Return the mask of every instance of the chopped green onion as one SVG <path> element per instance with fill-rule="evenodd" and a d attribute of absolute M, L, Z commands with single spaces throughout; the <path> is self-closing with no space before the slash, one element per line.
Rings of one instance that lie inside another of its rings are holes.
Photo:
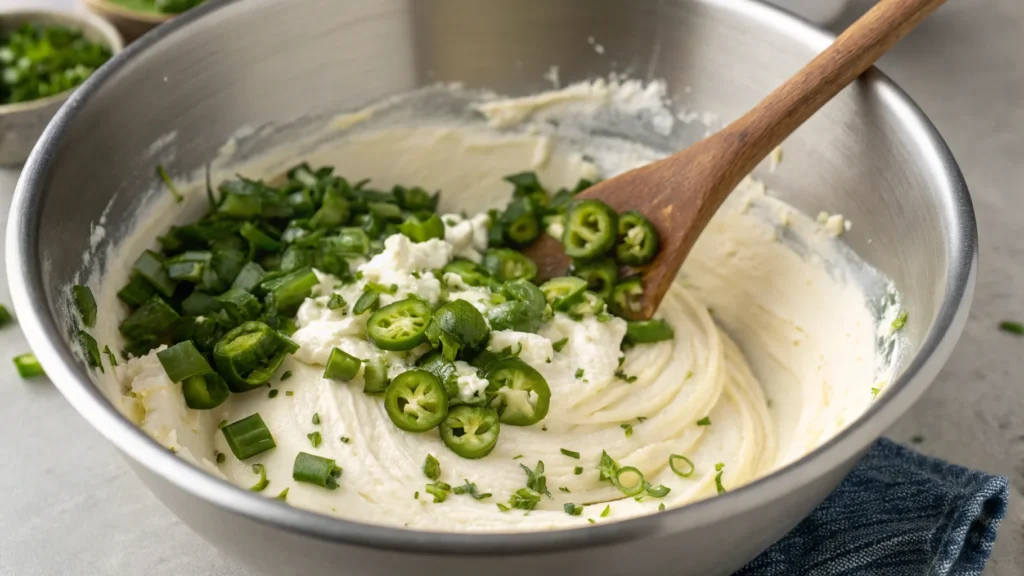
<path fill-rule="evenodd" d="M 638 469 L 632 466 L 623 466 L 614 472 L 612 479 L 612 484 L 627 496 L 636 496 L 640 494 L 644 491 L 644 476 Z"/>
<path fill-rule="evenodd" d="M 216 463 L 220 464 L 225 462 L 226 460 L 226 455 L 222 453 L 218 452 L 215 452 L 215 459 Z"/>
<path fill-rule="evenodd" d="M 603 518 L 609 516 L 611 511 L 610 506 L 611 505 L 606 505 L 606 506 L 602 511 L 599 516 Z"/>
<path fill-rule="evenodd" d="M 897 317 L 892 321 L 891 326 L 894 331 L 898 331 L 904 327 L 908 318 L 908 312 L 904 310 L 899 313 Z"/>
<path fill-rule="evenodd" d="M 284 276 L 260 285 L 269 292 L 264 300 L 268 310 L 272 310 L 277 314 L 290 316 L 294 314 L 305 299 L 311 295 L 313 289 L 319 282 L 311 268 L 307 267 L 293 271 Z"/>
<path fill-rule="evenodd" d="M 21 378 L 31 378 L 45 375 L 44 370 L 33 353 L 26 353 L 14 357 L 13 361 Z"/>
<path fill-rule="evenodd" d="M 722 483 L 722 478 L 724 463 L 716 463 L 715 468 L 717 473 L 715 477 L 715 481 L 717 493 L 720 494 L 727 492 Z"/>
<path fill-rule="evenodd" d="M 234 324 L 239 324 L 249 321 L 256 320 L 260 317 L 261 309 L 260 303 L 255 296 L 244 290 L 237 288 L 233 288 L 216 297 L 216 301 L 221 305 L 223 310 Z"/>
<path fill-rule="evenodd" d="M 173 295 L 177 286 L 176 282 L 170 278 L 161 256 L 150 250 L 145 250 L 138 258 L 133 265 L 132 269 L 132 273 L 142 277 L 163 296 L 170 299 Z"/>
<path fill-rule="evenodd" d="M 318 413 L 314 413 L 314 414 L 312 418 L 312 424 L 316 425 L 320 425 L 321 421 L 320 417 Z"/>
<path fill-rule="evenodd" d="M 582 378 L 584 375 L 584 369 L 582 368 L 577 368 L 576 372 L 575 373 L 575 378 L 578 379 Z"/>
<path fill-rule="evenodd" d="M 561 352 L 562 350 L 568 342 L 569 338 L 566 337 L 553 343 L 552 347 L 555 352 Z"/>
<path fill-rule="evenodd" d="M 390 382 L 387 373 L 387 364 L 383 356 L 379 355 L 366 361 L 363 373 L 364 385 L 364 393 L 370 394 L 381 393 L 385 392 Z"/>
<path fill-rule="evenodd" d="M 1003 331 L 1013 334 L 1018 335 L 1024 335 L 1024 324 L 1019 322 L 1009 321 L 1003 321 L 999 324 L 999 328 Z"/>
<path fill-rule="evenodd" d="M 670 488 L 663 485 L 652 486 L 649 482 L 645 482 L 644 488 L 647 494 L 652 497 L 659 498 L 664 498 L 671 490 Z"/>
<path fill-rule="evenodd" d="M 574 475 L 580 475 L 582 474 L 584 470 L 582 466 L 576 466 L 573 471 Z"/>
<path fill-rule="evenodd" d="M 133 275 L 127 284 L 118 291 L 117 295 L 124 303 L 133 308 L 141 306 L 154 295 L 155 290 L 152 284 L 140 275 Z"/>
<path fill-rule="evenodd" d="M 697 426 L 709 426 L 711 425 L 711 421 L 709 416 L 707 416 L 697 421 Z"/>
<path fill-rule="evenodd" d="M 282 501 L 286 501 L 287 497 L 290 487 L 287 487 L 281 491 L 275 498 Z"/>
<path fill-rule="evenodd" d="M 0 326 L 3 326 L 11 322 L 13 318 L 11 314 L 4 305 L 0 304 Z"/>
<path fill-rule="evenodd" d="M 179 193 L 165 169 L 162 165 L 157 165 L 156 169 L 159 177 L 162 179 L 166 186 L 173 196 L 176 203 L 181 203 L 185 198 Z"/>
<path fill-rule="evenodd" d="M 559 488 L 559 492 L 560 491 L 567 493 L 571 493 L 571 490 L 567 487 L 562 486 L 560 487 Z"/>
<path fill-rule="evenodd" d="M 289 390 L 285 392 L 286 397 L 287 396 L 294 396 L 294 391 L 290 390 Z"/>
<path fill-rule="evenodd" d="M 335 460 L 321 457 L 299 451 L 295 459 L 293 467 L 293 479 L 300 482 L 314 484 L 332 490 L 338 488 L 338 479 L 342 473 L 342 468 L 336 465 Z"/>
<path fill-rule="evenodd" d="M 623 342 L 627 344 L 638 344 L 651 343 L 674 339 L 674 330 L 666 321 L 659 319 L 642 321 L 627 321 L 627 330 Z"/>
<path fill-rule="evenodd" d="M 578 459 L 581 457 L 579 452 L 568 450 L 563 448 L 559 450 L 562 454 L 567 456 L 571 458 Z"/>
<path fill-rule="evenodd" d="M 436 481 L 439 479 L 441 472 L 439 461 L 432 455 L 428 454 L 423 465 L 423 471 L 426 477 L 432 481 Z"/>
<path fill-rule="evenodd" d="M 268 393 L 268 398 L 272 399 L 277 397 L 279 393 L 278 389 L 271 389 Z"/>
<path fill-rule="evenodd" d="M 248 262 L 240 270 L 231 285 L 231 289 L 238 289 L 253 292 L 259 285 L 266 272 L 260 265 L 254 262 Z"/>
<path fill-rule="evenodd" d="M 414 242 L 419 243 L 432 239 L 444 239 L 444 225 L 439 216 L 435 213 L 421 215 L 415 214 L 408 217 L 403 223 L 398 226 L 399 231 Z"/>
<path fill-rule="evenodd" d="M 264 465 L 259 463 L 251 465 L 253 473 L 259 475 L 259 479 L 257 483 L 250 488 L 250 491 L 259 492 L 265 489 L 269 483 L 266 476 L 266 470 Z"/>
<path fill-rule="evenodd" d="M 566 503 L 563 507 L 566 514 L 573 516 L 580 516 L 584 509 L 582 506 L 577 506 L 573 503 Z"/>
<path fill-rule="evenodd" d="M 621 424 L 620 427 L 624 430 L 625 436 L 626 438 L 630 438 L 632 436 L 633 432 L 633 425 L 631 424 Z"/>
<path fill-rule="evenodd" d="M 676 454 L 672 454 L 669 458 L 669 467 L 678 476 L 685 478 L 691 477 L 695 470 L 695 465 L 691 460 L 684 456 Z M 682 462 L 689 466 L 689 469 L 684 472 L 682 469 Z"/>
<path fill-rule="evenodd" d="M 322 442 L 322 436 L 319 431 L 315 431 L 307 435 L 308 440 L 309 439 L 311 443 L 314 448 L 319 447 Z"/>
<path fill-rule="evenodd" d="M 339 293 L 333 293 L 330 297 L 327 303 L 327 308 L 331 310 L 339 309 L 343 309 L 347 307 L 347 303 L 345 299 Z"/>
<path fill-rule="evenodd" d="M 259 413 L 255 413 L 247 417 L 222 427 L 221 429 L 227 443 L 237 459 L 244 460 L 276 447 L 274 440 L 269 430 L 264 423 Z"/>
<path fill-rule="evenodd" d="M 281 382 L 287 381 L 287 380 L 291 378 L 293 374 L 290 370 L 286 370 L 281 376 L 279 380 Z"/>
<path fill-rule="evenodd" d="M 343 436 L 339 438 L 341 442 L 346 444 L 350 443 L 351 439 L 349 437 Z"/>
<path fill-rule="evenodd" d="M 72 296 L 81 319 L 83 325 L 87 327 L 94 327 L 97 314 L 97 305 L 91 289 L 87 286 L 75 284 L 72 288 Z"/>
<path fill-rule="evenodd" d="M 666 508 L 666 507 L 664 503 L 660 503 L 658 507 L 659 512 L 660 511 L 664 511 Z"/>
<path fill-rule="evenodd" d="M 76 333 L 76 338 L 87 363 L 90 367 L 97 368 L 104 372 L 98 347 L 96 340 L 88 333 L 83 330 Z"/>
<path fill-rule="evenodd" d="M 339 348 L 335 347 L 332 350 L 326 366 L 323 378 L 350 381 L 357 375 L 362 364 L 361 360 L 347 353 Z"/>

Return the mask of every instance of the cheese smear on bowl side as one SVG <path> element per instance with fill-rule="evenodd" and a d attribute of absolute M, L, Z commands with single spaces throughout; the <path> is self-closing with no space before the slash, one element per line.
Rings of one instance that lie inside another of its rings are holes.
<path fill-rule="evenodd" d="M 369 177 L 377 187 L 412 183 L 440 191 L 445 237 L 415 244 L 401 234 L 389 237 L 381 254 L 352 263 L 363 278 L 347 285 L 317 270 L 320 284 L 298 310 L 293 340 L 300 346 L 271 381 L 271 387 L 232 396 L 210 412 L 189 410 L 153 352 L 128 360 L 101 378 L 109 397 L 149 435 L 185 459 L 246 489 L 258 482 L 251 465 L 263 464 L 269 484 L 260 494 L 273 498 L 287 488 L 288 504 L 363 522 L 442 531 L 477 532 L 526 531 L 589 526 L 673 508 L 742 486 L 808 453 L 861 414 L 873 400 L 872 389 L 894 372 L 899 354 L 887 353 L 879 338 L 880 317 L 871 307 L 876 294 L 856 274 L 863 269 L 824 226 L 769 196 L 758 181 L 745 180 L 703 233 L 657 313 L 674 327 L 675 339 L 621 350 L 627 323 L 619 318 L 575 320 L 559 312 L 536 333 L 492 331 L 489 349 L 521 348 L 520 357 L 543 375 L 551 390 L 551 408 L 542 423 L 527 427 L 503 426 L 495 450 L 480 460 L 462 459 L 443 446 L 436 429 L 419 435 L 402 431 L 390 421 L 380 397 L 364 394 L 361 374 L 348 383 L 321 378 L 332 347 L 363 358 L 380 352 L 366 338 L 366 316 L 347 315 L 324 305 L 335 291 L 354 303 L 367 282 L 397 286 L 395 294 L 381 294 L 382 306 L 414 294 L 434 304 L 461 298 L 484 312 L 492 305 L 488 289 L 464 285 L 456 275 L 432 275 L 455 257 L 478 261 L 487 246 L 487 208 L 501 205 L 511 193 L 503 175 L 533 169 L 549 187 L 572 186 L 579 178 L 607 177 L 662 156 L 662 152 L 624 139 L 590 140 L 572 132 L 572 121 L 607 122 L 607 113 L 632 115 L 649 128 L 666 126 L 662 97 L 637 83 L 598 82 L 522 99 L 488 99 L 472 105 L 473 122 L 373 123 L 373 117 L 388 117 L 377 108 L 340 118 L 330 127 L 341 136 L 297 159 L 331 167 L 351 181 Z M 144 225 L 118 249 L 102 279 L 97 339 L 115 346 L 121 307 L 115 295 L 134 259 L 170 221 Z M 260 412 L 278 447 L 241 462 L 234 458 L 217 426 Z M 625 497 L 597 470 L 604 452 L 623 466 L 637 467 L 652 486 L 670 489 L 664 496 Z M 299 450 L 333 459 L 344 469 L 336 491 L 292 480 L 292 464 Z M 527 483 L 523 466 L 534 471 L 541 461 L 549 492 L 529 514 L 497 507 Z M 439 504 L 425 491 L 424 461 L 429 453 L 439 461 L 442 481 L 456 487 L 471 482 L 489 499 L 451 494 Z M 487 384 L 468 363 L 456 362 L 460 399 L 478 398 Z M 406 352 L 386 352 L 390 378 L 410 369 L 425 347 Z M 692 473 L 683 477 L 668 466 L 672 454 L 692 462 Z M 253 176 L 272 173 L 271 162 L 261 160 L 237 171 Z M 323 441 L 315 448 L 307 435 L 319 431 Z M 551 118 L 569 119 L 554 130 L 545 121 Z M 583 508 L 579 516 L 565 512 L 569 503 Z"/>

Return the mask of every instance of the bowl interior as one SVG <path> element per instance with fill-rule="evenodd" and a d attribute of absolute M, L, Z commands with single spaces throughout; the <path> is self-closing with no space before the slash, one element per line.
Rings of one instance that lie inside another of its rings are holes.
<path fill-rule="evenodd" d="M 551 88 L 545 75 L 557 65 L 562 84 L 619 73 L 642 79 L 664 79 L 677 107 L 717 114 L 719 125 L 741 114 L 807 61 L 827 43 L 827 38 L 766 7 L 745 1 L 637 2 L 626 0 L 521 0 L 515 3 L 472 0 L 304 0 L 285 3 L 249 0 L 204 7 L 184 18 L 188 26 L 171 26 L 133 45 L 119 63 L 103 72 L 49 130 L 42 150 L 37 148 L 22 185 L 16 250 L 27 271 L 19 274 L 45 329 L 64 338 L 52 361 L 72 365 L 69 310 L 61 304 L 65 289 L 78 275 L 105 264 L 101 258 L 84 263 L 82 252 L 102 220 L 104 235 L 99 248 L 124 239 L 133 216 L 153 199 L 154 165 L 162 162 L 173 175 L 202 168 L 240 128 L 289 123 L 311 113 L 353 110 L 385 97 L 442 81 L 518 96 Z M 968 290 L 975 238 L 973 215 L 958 171 L 941 143 L 912 106 L 876 72 L 841 94 L 786 142 L 782 164 L 757 173 L 786 202 L 808 214 L 841 213 L 854 224 L 842 238 L 859 256 L 894 281 L 908 311 L 906 367 L 942 338 Z M 61 384 L 65 392 L 89 382 L 86 370 L 74 365 L 75 381 Z M 46 334 L 30 334 L 34 346 L 45 345 Z"/>

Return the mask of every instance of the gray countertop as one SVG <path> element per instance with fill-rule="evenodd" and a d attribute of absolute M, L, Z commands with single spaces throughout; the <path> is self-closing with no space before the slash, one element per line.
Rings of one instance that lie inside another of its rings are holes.
<path fill-rule="evenodd" d="M 896 440 L 924 437 L 916 448 L 924 453 L 1011 478 L 1011 504 L 985 575 L 1016 576 L 1024 573 L 1024 365 L 1024 340 L 996 330 L 1001 319 L 1024 320 L 1024 155 L 1024 3 L 1019 0 L 955 0 L 931 18 L 883 60 L 880 66 L 920 104 L 947 140 L 963 170 L 973 194 L 981 237 L 981 269 L 970 321 L 950 361 L 924 398 L 887 434 Z M 16 328 L 0 331 L 0 380 L 4 389 L 0 412 L 0 461 L 9 463 L 0 480 L 0 573 L 24 576 L 41 574 L 187 576 L 204 574 L 243 575 L 246 571 L 187 529 L 139 483 L 116 451 L 81 419 L 46 380 L 20 381 L 10 359 L 29 348 Z M 0 216 L 6 214 L 19 172 L 0 169 Z M 3 4 L 70 6 L 71 0 L 3 0 Z M 871 0 L 855 0 L 844 21 L 852 20 Z M 0 282 L 0 302 L 10 303 L 6 282 Z M 6 227 L 6 218 L 0 218 L 0 231 Z"/>

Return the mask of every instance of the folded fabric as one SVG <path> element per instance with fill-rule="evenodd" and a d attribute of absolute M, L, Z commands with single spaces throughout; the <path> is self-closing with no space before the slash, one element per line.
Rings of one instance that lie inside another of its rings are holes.
<path fill-rule="evenodd" d="M 1008 480 L 1003 477 L 993 476 L 924 456 L 886 439 L 880 439 L 833 493 L 791 532 L 738 572 L 735 576 L 957 576 L 980 575 L 991 552 L 999 525 L 1006 512 L 1008 500 Z"/>

